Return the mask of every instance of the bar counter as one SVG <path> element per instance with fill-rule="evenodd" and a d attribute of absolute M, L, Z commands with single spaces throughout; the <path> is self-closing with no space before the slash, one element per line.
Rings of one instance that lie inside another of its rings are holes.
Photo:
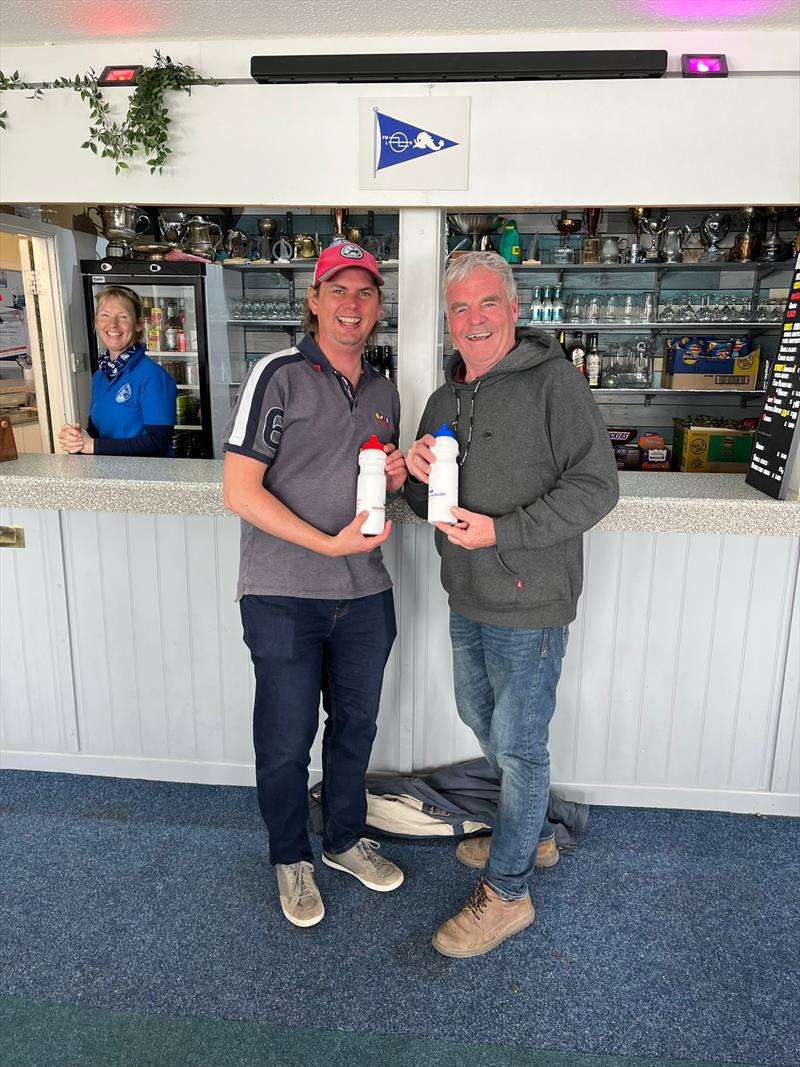
<path fill-rule="evenodd" d="M 252 784 L 252 674 L 235 597 L 240 523 L 222 506 L 221 462 L 29 454 L 0 465 L 0 525 L 10 527 L 0 550 L 0 761 L 7 767 L 226 784 Z M 611 514 L 585 535 L 584 589 L 571 628 L 550 737 L 553 785 L 563 797 L 592 803 L 800 814 L 800 502 L 775 502 L 746 486 L 742 476 L 621 472 L 621 501 Z M 372 769 L 408 774 L 454 763 L 480 754 L 473 736 L 457 717 L 453 695 L 447 609 L 432 532 L 398 498 L 388 508 L 397 525 L 381 551 L 394 584 L 398 637 L 386 669 Z M 321 776 L 320 739 L 312 752 L 311 779 Z"/>
<path fill-rule="evenodd" d="M 0 506 L 75 511 L 218 517 L 231 514 L 223 506 L 221 489 L 222 461 L 22 454 L 18 460 L 0 464 Z M 742 474 L 688 474 L 653 472 L 620 472 L 621 497 L 617 506 L 595 529 L 616 532 L 707 534 L 730 534 L 746 536 L 800 536 L 800 500 L 775 501 L 746 485 Z M 390 502 L 388 514 L 395 522 L 417 524 L 421 522 L 401 499 Z"/>

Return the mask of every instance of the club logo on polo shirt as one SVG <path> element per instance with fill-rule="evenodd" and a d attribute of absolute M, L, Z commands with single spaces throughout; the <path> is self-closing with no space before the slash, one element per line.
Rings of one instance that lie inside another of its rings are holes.
<path fill-rule="evenodd" d="M 264 443 L 268 448 L 276 450 L 279 446 L 284 423 L 284 411 L 279 407 L 273 407 L 267 413 L 262 435 Z"/>
<path fill-rule="evenodd" d="M 346 244 L 341 247 L 339 254 L 343 257 L 350 259 L 359 259 L 363 258 L 364 254 L 363 250 L 358 246 L 350 244 Z"/>
<path fill-rule="evenodd" d="M 387 426 L 390 426 L 389 418 L 381 412 L 375 411 L 374 416 L 377 421 Z"/>
<path fill-rule="evenodd" d="M 123 403 L 130 399 L 131 395 L 131 388 L 130 384 L 124 384 L 117 393 L 115 399 L 117 403 Z"/>

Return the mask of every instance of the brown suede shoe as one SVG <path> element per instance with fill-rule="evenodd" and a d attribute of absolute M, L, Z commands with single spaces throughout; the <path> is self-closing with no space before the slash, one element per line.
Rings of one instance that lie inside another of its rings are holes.
<path fill-rule="evenodd" d="M 487 865 L 491 843 L 491 835 L 464 839 L 456 848 L 456 858 L 465 866 L 475 869 L 482 869 Z M 560 858 L 554 837 L 538 844 L 536 852 L 535 866 L 540 869 L 555 866 Z"/>
<path fill-rule="evenodd" d="M 471 896 L 462 910 L 442 924 L 436 931 L 432 939 L 433 946 L 440 953 L 449 957 L 460 958 L 473 957 L 488 953 L 508 938 L 531 924 L 536 916 L 529 896 L 519 900 L 505 901 L 480 878 Z"/>

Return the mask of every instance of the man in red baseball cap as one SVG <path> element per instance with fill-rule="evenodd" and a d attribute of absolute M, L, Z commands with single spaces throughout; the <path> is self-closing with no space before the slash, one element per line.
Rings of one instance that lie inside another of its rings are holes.
<path fill-rule="evenodd" d="M 355 244 L 347 242 L 340 242 L 325 249 L 319 257 L 314 274 L 313 286 L 317 287 L 320 282 L 328 280 L 338 272 L 349 267 L 359 267 L 372 274 L 379 286 L 383 286 L 384 280 L 379 272 L 376 260 L 370 253 Z"/>
<path fill-rule="evenodd" d="M 224 496 L 227 507 L 243 518 L 238 591 L 245 639 L 255 667 L 254 740 L 258 802 L 269 833 L 270 858 L 276 870 L 279 902 L 285 917 L 296 926 L 309 927 L 323 919 L 325 907 L 314 877 L 313 854 L 307 831 L 309 752 L 318 727 L 320 691 L 327 716 L 322 743 L 322 862 L 380 893 L 395 890 L 403 883 L 403 872 L 380 853 L 377 843 L 362 836 L 366 819 L 365 777 L 374 738 L 384 670 L 396 633 L 391 583 L 378 547 L 389 537 L 391 522 L 374 538 L 360 532 L 367 513 L 354 516 L 359 447 L 374 434 L 385 445 L 387 490 L 398 491 L 407 477 L 404 457 L 398 448 L 400 405 L 396 386 L 363 360 L 364 348 L 380 317 L 382 279 L 374 256 L 350 241 L 329 246 L 319 257 L 304 311 L 305 336 L 294 347 L 262 357 L 250 371 L 225 432 Z"/>

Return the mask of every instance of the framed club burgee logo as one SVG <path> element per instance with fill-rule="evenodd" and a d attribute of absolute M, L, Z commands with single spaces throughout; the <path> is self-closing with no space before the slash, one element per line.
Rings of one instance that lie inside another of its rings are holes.
<path fill-rule="evenodd" d="M 364 189 L 448 189 L 467 189 L 469 177 L 470 98 L 389 97 L 359 99 L 359 188 Z"/>

